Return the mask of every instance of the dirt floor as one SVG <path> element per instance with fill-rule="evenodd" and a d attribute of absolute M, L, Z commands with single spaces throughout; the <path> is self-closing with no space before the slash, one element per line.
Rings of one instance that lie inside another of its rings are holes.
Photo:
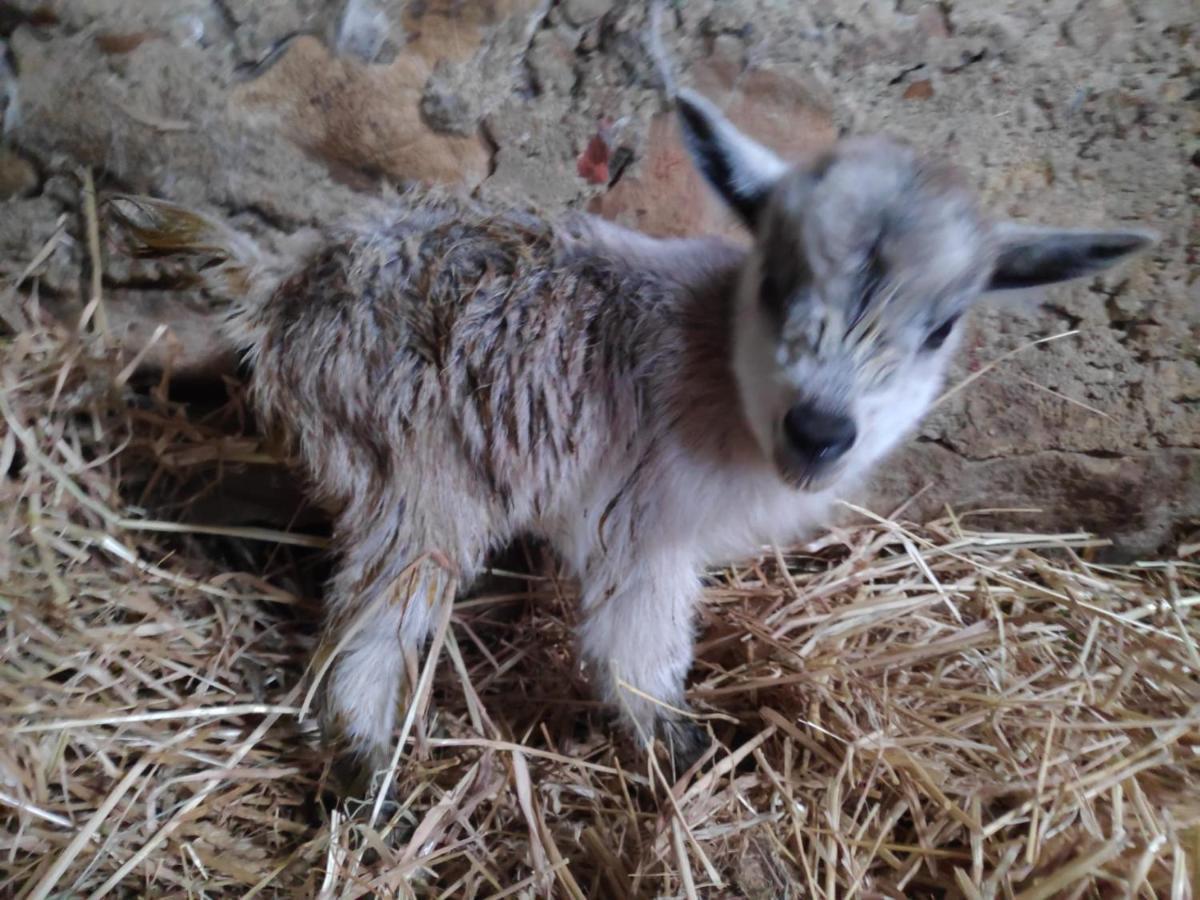
<path fill-rule="evenodd" d="M 786 155 L 804 159 L 847 131 L 886 130 L 957 160 L 998 215 L 1051 225 L 1147 225 L 1163 238 L 1153 251 L 1109 276 L 979 310 L 950 384 L 961 385 L 879 477 L 869 507 L 942 524 L 920 533 L 877 522 L 805 551 L 714 576 L 700 693 L 729 756 L 674 794 L 616 752 L 597 723 L 573 724 L 588 695 L 569 659 L 570 590 L 540 576 L 454 615 L 458 639 L 431 690 L 444 715 L 417 737 L 421 765 L 402 778 L 408 804 L 382 828 L 313 802 L 325 773 L 310 721 L 298 717 L 322 571 L 316 554 L 215 535 L 132 536 L 122 511 L 170 495 L 209 527 L 321 528 L 289 477 L 243 429 L 235 354 L 215 340 L 214 310 L 180 266 L 129 259 L 105 227 L 103 197 L 110 190 L 142 192 L 218 211 L 271 246 L 324 224 L 392 185 L 430 180 L 551 213 L 580 207 L 661 235 L 716 231 L 744 239 L 686 165 L 646 50 L 644 3 L 585 0 L 14 0 L 0 7 L 0 352 L 5 366 L 0 511 L 14 538 L 0 556 L 1 716 L 15 716 L 11 743 L 0 739 L 0 801 L 11 810 L 0 894 L 82 896 L 102 887 L 122 895 L 222 896 L 403 895 L 410 881 L 443 896 L 913 896 L 1032 896 L 1103 896 L 1122 885 L 1145 896 L 1186 896 L 1197 866 L 1195 569 L 1200 531 L 1200 33 L 1194 0 L 997 0 L 993 2 L 684 0 L 670 4 L 663 40 L 684 81 L 717 101 L 742 128 Z M 96 287 L 120 353 L 48 334 L 42 326 L 77 323 Z M 180 728 L 141 713 L 191 702 L 224 711 Z M 98 228 L 89 228 L 89 182 L 100 197 Z M 1147 568 L 1100 568 L 1135 558 L 1165 558 Z M 546 673 L 572 695 L 546 701 Z M 121 780 L 139 765 L 160 783 Z M 184 507 L 157 504 L 152 514 L 169 521 Z M 921 611 L 901 626 L 892 611 Z"/>

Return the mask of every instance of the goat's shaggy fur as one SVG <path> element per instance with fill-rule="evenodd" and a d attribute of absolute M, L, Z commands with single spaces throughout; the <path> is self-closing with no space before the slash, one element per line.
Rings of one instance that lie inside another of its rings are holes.
<path fill-rule="evenodd" d="M 333 512 L 339 564 L 329 587 L 329 643 L 338 645 L 326 695 L 326 721 L 368 768 L 385 763 L 399 704 L 449 584 L 469 585 L 491 550 L 526 531 L 548 538 L 582 586 L 581 650 L 601 691 L 637 736 L 665 738 L 684 759 L 699 746 L 685 711 L 684 683 L 692 658 L 694 607 L 704 566 L 750 554 L 766 542 L 787 541 L 820 522 L 834 498 L 850 491 L 931 407 L 956 340 L 955 322 L 984 289 L 1051 282 L 1095 270 L 1146 243 L 1140 234 L 1045 232 L 994 228 L 959 181 L 906 146 L 882 139 L 846 141 L 813 168 L 793 170 L 738 132 L 703 100 L 687 93 L 680 98 L 685 135 L 701 170 L 757 235 L 748 252 L 718 239 L 658 240 L 583 216 L 559 223 L 417 191 L 400 196 L 370 215 L 332 229 L 300 260 L 267 259 L 223 226 L 155 201 L 138 201 L 152 222 L 138 232 L 150 244 L 225 248 L 224 291 L 237 295 L 229 330 L 252 364 L 254 401 L 264 420 L 292 438 L 314 490 Z M 171 223 L 183 223 L 184 240 L 162 240 Z M 839 438 L 822 437 L 814 423 L 833 421 Z"/>

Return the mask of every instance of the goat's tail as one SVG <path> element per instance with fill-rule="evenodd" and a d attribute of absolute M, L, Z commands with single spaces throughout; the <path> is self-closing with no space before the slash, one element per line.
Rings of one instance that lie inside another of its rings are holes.
<path fill-rule="evenodd" d="M 243 351 L 257 345 L 261 328 L 259 311 L 287 274 L 284 260 L 263 248 L 250 237 L 216 218 L 170 202 L 141 195 L 110 195 L 109 205 L 117 222 L 129 237 L 129 249 L 136 255 L 144 257 L 191 256 L 204 261 L 197 273 L 207 291 L 216 299 L 228 303 L 224 330 L 229 339 Z"/>

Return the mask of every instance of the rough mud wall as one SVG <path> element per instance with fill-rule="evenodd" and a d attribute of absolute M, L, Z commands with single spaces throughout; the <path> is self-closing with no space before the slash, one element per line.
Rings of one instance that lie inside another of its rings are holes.
<path fill-rule="evenodd" d="M 1164 241 L 1151 255 L 1109 277 L 1049 293 L 1045 303 L 981 310 L 954 380 L 1039 337 L 1077 328 L 1080 334 L 1023 351 L 951 398 L 880 478 L 875 504 L 882 512 L 915 494 L 909 515 L 956 508 L 1040 508 L 997 517 L 1015 527 L 1096 529 L 1116 537 L 1129 552 L 1149 552 L 1180 540 L 1200 519 L 1200 376 L 1196 204 L 1200 191 L 1200 34 L 1191 0 L 1071 0 L 982 2 L 685 0 L 668 13 L 665 42 L 686 81 L 716 99 L 748 130 L 791 157 L 811 154 L 844 130 L 886 129 L 956 158 L 1002 215 L 1062 224 L 1144 223 L 1161 231 Z M 9 280 L 24 269 L 63 223 L 65 231 L 25 289 L 56 315 L 78 306 L 87 268 L 79 214 L 79 166 L 91 167 L 100 183 L 217 208 L 270 242 L 336 215 L 385 182 L 425 179 L 463 185 L 487 197 L 555 211 L 581 206 L 658 233 L 738 231 L 697 182 L 659 105 L 645 49 L 643 4 L 593 0 L 171 0 L 19 0 L 0 9 L 8 69 L 0 69 L 7 146 L 0 151 L 0 275 Z M 136 348 L 162 317 L 174 330 L 148 357 L 153 364 L 170 355 L 177 371 L 204 372 L 230 364 L 215 348 L 204 298 L 179 292 L 172 273 L 109 256 L 105 276 L 111 323 Z"/>

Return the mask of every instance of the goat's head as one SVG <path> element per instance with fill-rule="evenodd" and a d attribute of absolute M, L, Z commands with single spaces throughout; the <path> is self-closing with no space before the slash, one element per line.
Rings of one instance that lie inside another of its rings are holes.
<path fill-rule="evenodd" d="M 937 396 L 946 364 L 959 338 L 959 320 L 980 294 L 1043 285 L 1091 274 L 1148 245 L 1154 238 L 1145 232 L 1049 230 L 990 221 L 978 208 L 974 196 L 947 167 L 924 158 L 904 143 L 880 137 L 845 139 L 811 167 L 791 167 L 740 132 L 705 99 L 686 91 L 678 99 L 684 138 L 700 171 L 756 236 L 742 275 L 736 304 L 733 364 L 745 418 L 759 445 L 788 483 L 816 491 L 847 474 L 860 473 L 892 447 L 928 411 Z"/>

